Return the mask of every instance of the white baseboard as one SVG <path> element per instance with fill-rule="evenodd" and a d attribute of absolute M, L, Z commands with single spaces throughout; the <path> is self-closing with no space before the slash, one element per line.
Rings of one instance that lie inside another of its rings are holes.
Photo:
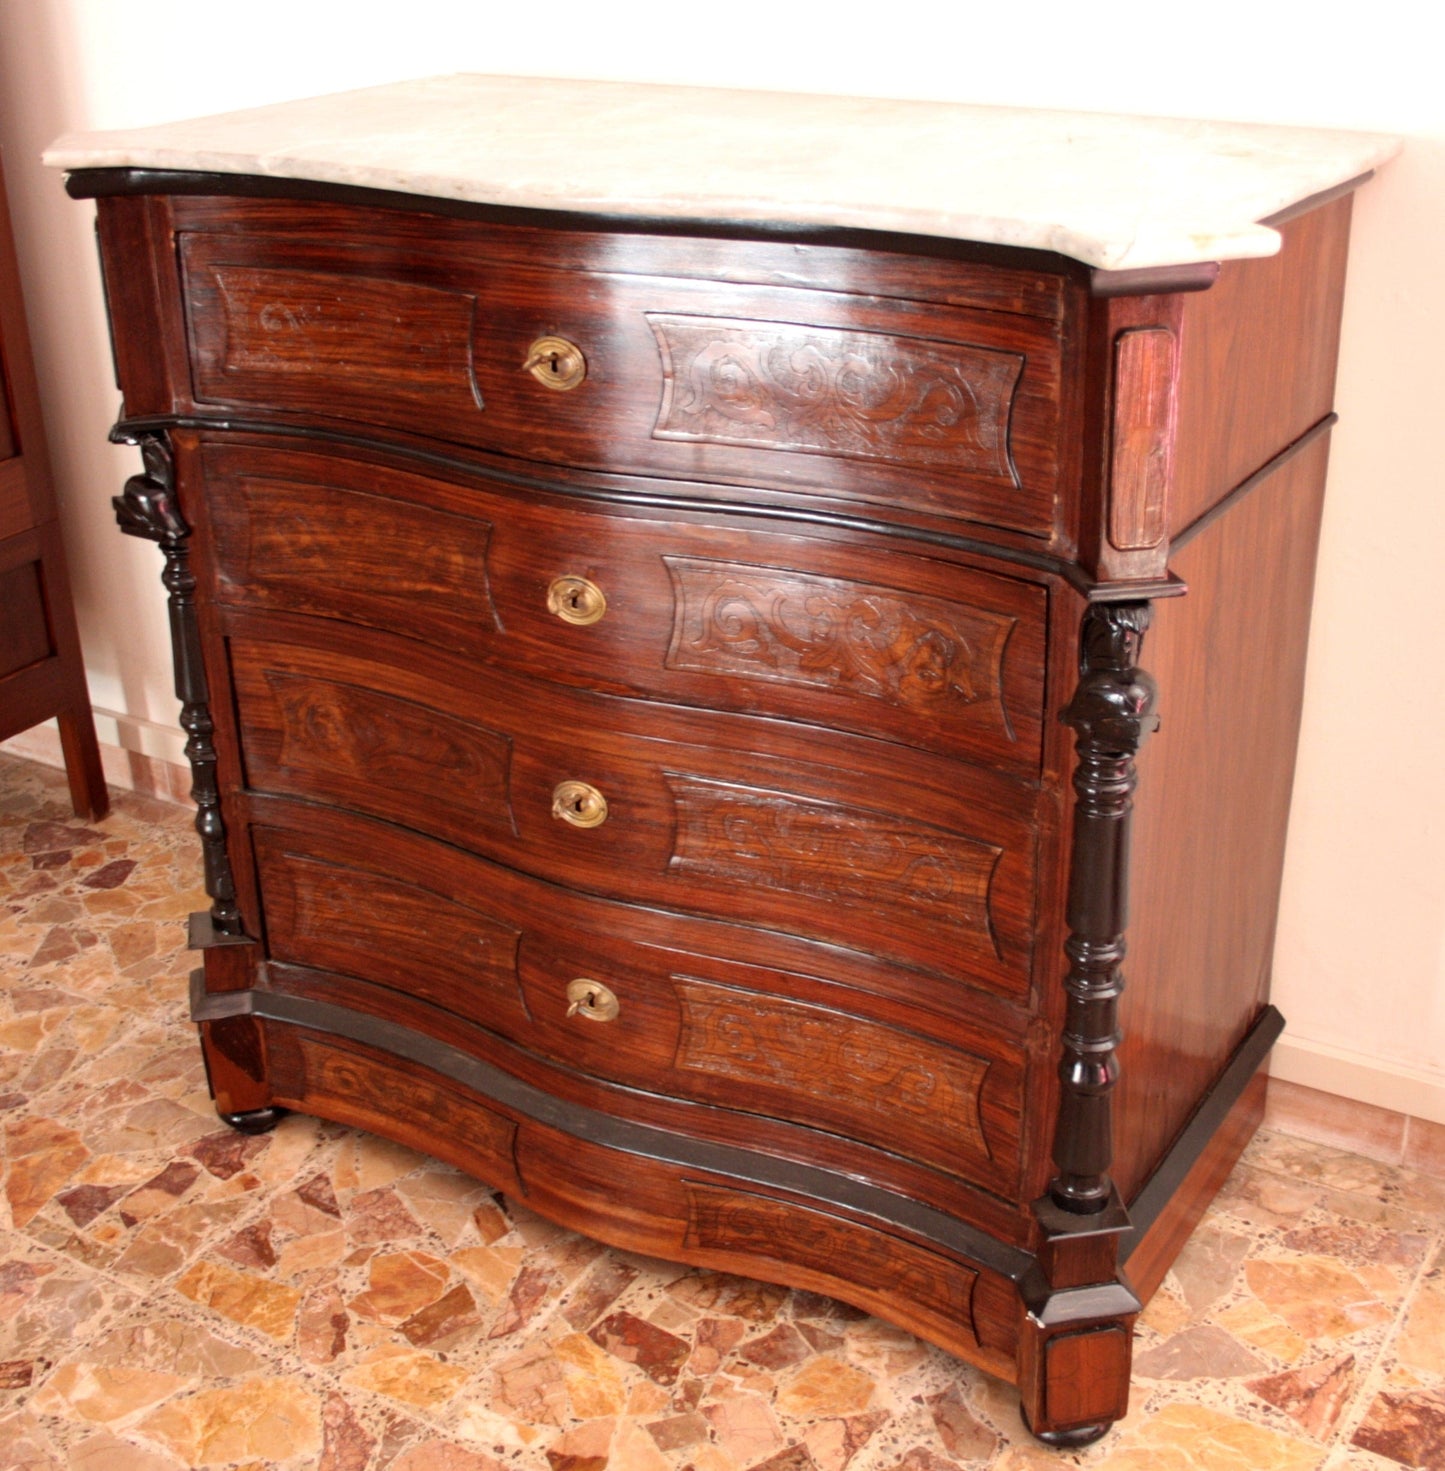
<path fill-rule="evenodd" d="M 1323 1042 L 1286 1035 L 1272 1050 L 1269 1068 L 1272 1077 L 1414 1117 L 1445 1125 L 1445 1078 L 1392 1065 Z"/>
<path fill-rule="evenodd" d="M 98 708 L 93 711 L 106 783 L 127 790 L 134 790 L 182 801 L 189 789 L 189 769 L 185 751 L 185 735 L 176 727 Z M 53 767 L 63 767 L 64 761 L 58 726 L 53 719 L 28 729 L 0 745 L 0 750 Z"/>
<path fill-rule="evenodd" d="M 97 708 L 94 713 L 98 741 L 103 745 L 110 745 L 182 767 L 187 765 L 184 734 L 175 724 L 164 724 Z"/>

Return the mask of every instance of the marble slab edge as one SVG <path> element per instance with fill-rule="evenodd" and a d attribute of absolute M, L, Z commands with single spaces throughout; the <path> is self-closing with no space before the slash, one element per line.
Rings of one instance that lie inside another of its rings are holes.
<path fill-rule="evenodd" d="M 144 168 L 301 179 L 485 204 L 626 218 L 888 231 L 1054 251 L 1102 269 L 1122 270 L 1273 255 L 1279 234 L 1261 221 L 1373 171 L 1400 151 L 1399 139 L 1373 134 L 1268 125 L 595 81 L 456 75 L 401 83 L 134 130 L 66 134 L 45 152 L 45 163 L 61 169 Z"/>

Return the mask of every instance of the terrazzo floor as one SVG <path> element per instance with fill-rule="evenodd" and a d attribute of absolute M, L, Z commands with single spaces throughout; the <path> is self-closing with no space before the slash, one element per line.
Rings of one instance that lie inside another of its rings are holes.
<path fill-rule="evenodd" d="M 1098 1471 L 1300 1471 L 1445 1466 L 1445 1182 L 1281 1135 L 1258 1137 L 1141 1321 L 1131 1416 L 1098 1446 L 1068 1456 L 1043 1451 L 1021 1429 L 1015 1392 L 888 1325 L 816 1296 L 613 1252 L 550 1225 L 445 1166 L 362 1133 L 293 1116 L 268 1137 L 243 1138 L 217 1123 L 185 1010 L 184 916 L 204 902 L 188 812 L 122 793 L 111 816 L 92 828 L 71 817 L 60 773 L 0 754 L 0 1118 L 5 1148 L 0 1254 L 0 1468 L 145 1471 L 192 1467 L 337 1471 L 932 1471 L 1083 1466 Z"/>

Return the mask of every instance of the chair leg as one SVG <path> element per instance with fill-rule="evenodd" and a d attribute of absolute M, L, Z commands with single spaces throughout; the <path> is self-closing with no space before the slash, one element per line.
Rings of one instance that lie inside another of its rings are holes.
<path fill-rule="evenodd" d="M 73 809 L 77 816 L 93 821 L 103 818 L 109 809 L 109 799 L 92 714 L 88 705 L 78 704 L 58 714 L 57 719 Z"/>

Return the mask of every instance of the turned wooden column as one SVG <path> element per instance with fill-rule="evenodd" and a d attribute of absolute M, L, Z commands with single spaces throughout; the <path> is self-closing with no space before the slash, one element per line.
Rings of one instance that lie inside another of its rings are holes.
<path fill-rule="evenodd" d="M 1071 966 L 1064 982 L 1068 997 L 1060 1071 L 1061 1091 L 1053 1154 L 1058 1171 L 1050 1185 L 1050 1198 L 1063 1211 L 1089 1215 L 1107 1207 L 1113 1188 L 1108 1172 L 1113 1156 L 1112 1093 L 1117 1082 L 1118 1002 L 1124 983 L 1121 967 L 1126 949 L 1130 811 L 1137 780 L 1134 758 L 1145 738 L 1157 727 L 1154 681 L 1137 663 L 1150 613 L 1148 603 L 1104 604 L 1091 609 L 1083 625 L 1079 686 L 1061 718 L 1076 732 L 1078 761 L 1073 780 L 1075 799 L 1067 920 L 1070 932 L 1065 948 Z"/>
<path fill-rule="evenodd" d="M 1033 1206 L 1043 1234 L 1036 1266 L 1024 1284 L 1025 1320 L 1021 1336 L 1020 1389 L 1024 1417 L 1037 1438 L 1061 1448 L 1090 1444 L 1127 1412 L 1133 1318 L 1141 1305 L 1119 1273 L 1119 1238 L 1131 1225 L 1109 1173 L 1113 1152 L 1112 1095 L 1117 1081 L 1118 1013 L 1128 907 L 1129 831 L 1137 751 L 1157 725 L 1154 682 L 1138 663 L 1150 615 L 1148 602 L 1094 605 L 1085 616 L 1081 633 L 1079 684 L 1061 718 L 1076 734 L 1078 761 L 1073 780 L 1075 799 L 1067 915 L 1067 1002 L 1059 1070 L 1061 1085 L 1052 1153 L 1057 1170 L 1045 1197 Z"/>
<path fill-rule="evenodd" d="M 166 560 L 161 580 L 167 589 L 176 694 L 181 703 L 180 724 L 187 734 L 186 753 L 192 769 L 192 795 L 197 807 L 195 826 L 201 840 L 206 890 L 212 901 L 210 909 L 191 915 L 190 946 L 205 953 L 206 966 L 192 975 L 192 1020 L 198 1024 L 209 1086 L 221 1119 L 244 1132 L 257 1133 L 273 1127 L 283 1112 L 270 1106 L 263 1032 L 246 1007 L 234 1004 L 253 982 L 254 943 L 244 932 L 222 817 L 210 701 L 195 603 L 196 579 L 190 564 L 190 528 L 177 504 L 173 454 L 166 433 L 117 427 L 111 438 L 140 446 L 145 469 L 127 481 L 122 495 L 112 501 L 121 531 L 157 542 Z"/>
<path fill-rule="evenodd" d="M 191 532 L 176 502 L 171 450 L 164 433 L 117 431 L 113 436 L 118 442 L 139 444 L 146 470 L 127 481 L 123 493 L 112 501 L 118 525 L 124 533 L 156 541 L 166 559 L 162 579 L 167 590 L 176 694 L 181 703 L 180 722 L 188 737 L 185 749 L 192 771 L 192 796 L 198 806 L 195 824 L 202 846 L 206 890 L 212 901 L 210 916 L 215 929 L 223 935 L 240 935 L 242 930 L 220 808 L 212 718 L 195 609 L 195 577 L 190 567 L 189 539 Z"/>

